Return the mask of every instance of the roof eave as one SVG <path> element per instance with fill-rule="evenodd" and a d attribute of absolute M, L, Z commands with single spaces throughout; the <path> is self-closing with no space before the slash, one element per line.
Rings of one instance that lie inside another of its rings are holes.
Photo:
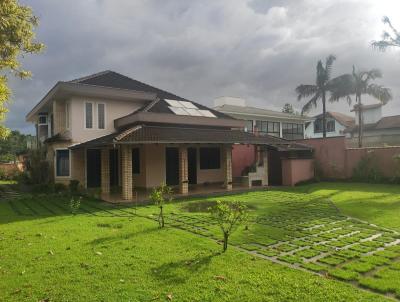
<path fill-rule="evenodd" d="M 155 93 L 151 93 L 125 89 L 85 84 L 69 82 L 63 82 L 59 81 L 43 98 L 26 116 L 26 122 L 33 122 L 34 117 L 43 107 L 49 103 L 58 95 L 64 94 L 64 97 L 68 96 L 77 95 L 99 97 L 112 97 L 116 99 L 122 99 L 129 100 L 134 99 L 146 101 L 151 101 L 157 98 Z"/>

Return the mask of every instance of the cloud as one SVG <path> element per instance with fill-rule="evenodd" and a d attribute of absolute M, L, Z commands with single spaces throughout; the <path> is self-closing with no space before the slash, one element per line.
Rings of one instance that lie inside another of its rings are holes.
<path fill-rule="evenodd" d="M 114 70 L 185 97 L 210 105 L 215 97 L 226 95 L 243 97 L 252 105 L 280 109 L 286 101 L 300 108 L 302 103 L 297 103 L 294 88 L 299 84 L 306 84 L 315 82 L 315 68 L 317 61 L 332 53 L 338 57 L 333 73 L 338 74 L 350 71 L 354 63 L 360 68 L 381 68 L 384 74 L 383 83 L 392 88 L 395 98 L 386 108 L 386 112 L 400 114 L 399 92 L 397 79 L 400 61 L 400 50 L 393 50 L 383 53 L 372 50 L 369 44 L 371 40 L 378 38 L 383 29 L 381 17 L 387 14 L 400 24 L 400 16 L 390 16 L 391 12 L 400 11 L 396 1 L 327 0 L 315 1 L 308 0 L 278 1 L 253 0 L 245 1 L 220 0 L 198 1 L 174 0 L 170 1 L 96 0 L 79 1 L 25 0 L 24 4 L 30 5 L 41 20 L 38 30 L 38 38 L 47 45 L 46 52 L 37 56 L 29 56 L 24 59 L 24 65 L 34 73 L 32 80 L 21 81 L 14 78 L 11 82 L 14 93 L 14 100 L 6 125 L 28 132 L 34 129 L 24 121 L 24 116 L 58 80 L 67 80 L 108 69 Z M 330 104 L 327 109 L 350 113 L 346 102 Z"/>

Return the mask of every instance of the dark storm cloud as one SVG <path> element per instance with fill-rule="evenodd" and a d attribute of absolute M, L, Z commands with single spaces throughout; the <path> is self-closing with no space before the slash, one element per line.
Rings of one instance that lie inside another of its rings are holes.
<path fill-rule="evenodd" d="M 380 18 L 387 13 L 395 23 L 400 21 L 400 15 L 390 15 L 399 11 L 397 1 L 325 0 L 318 1 L 304 0 L 271 1 L 257 0 L 239 1 L 227 0 L 193 1 L 181 0 L 159 1 L 106 0 L 66 1 L 42 0 L 24 0 L 23 3 L 30 5 L 42 21 L 38 30 L 38 38 L 48 46 L 43 55 L 26 57 L 23 64 L 34 73 L 32 80 L 23 81 L 12 79 L 15 103 L 11 106 L 7 126 L 29 132 L 33 128 L 24 122 L 24 116 L 58 80 L 68 80 L 107 69 L 111 69 L 191 99 L 210 105 L 215 97 L 224 95 L 244 97 L 253 105 L 280 109 L 284 102 L 291 102 L 300 107 L 295 98 L 294 89 L 300 83 L 314 83 L 316 61 L 332 53 L 338 56 L 334 66 L 334 75 L 351 71 L 352 64 L 365 68 L 380 67 L 384 73 L 383 83 L 393 89 L 395 98 L 386 108 L 387 113 L 400 114 L 398 83 L 400 60 L 400 52 L 395 50 L 382 53 L 372 50 L 369 44 L 372 39 L 377 39 L 383 29 Z M 344 102 L 330 105 L 329 109 L 349 113 L 349 106 Z"/>

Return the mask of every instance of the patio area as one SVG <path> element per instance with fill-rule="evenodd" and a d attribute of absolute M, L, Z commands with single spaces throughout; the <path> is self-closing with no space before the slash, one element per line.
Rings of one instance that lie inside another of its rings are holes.
<path fill-rule="evenodd" d="M 215 196 L 220 196 L 234 194 L 249 191 L 267 190 L 267 186 L 256 186 L 250 187 L 245 184 L 241 183 L 233 183 L 231 190 L 227 190 L 223 183 L 218 184 L 205 184 L 189 185 L 188 193 L 185 194 L 179 193 L 179 187 L 173 187 L 173 199 L 181 199 L 199 197 L 208 196 L 206 197 Z M 124 200 L 120 192 L 114 192 L 107 194 L 101 194 L 101 199 L 107 202 L 118 204 L 117 203 L 131 204 L 129 203 L 145 204 L 149 202 L 149 195 L 152 189 L 138 188 L 133 189 L 133 198 L 130 200 Z"/>

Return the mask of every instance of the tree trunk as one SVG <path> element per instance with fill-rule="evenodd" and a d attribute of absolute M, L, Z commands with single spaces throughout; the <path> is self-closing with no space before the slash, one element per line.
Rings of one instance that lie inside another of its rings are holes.
<path fill-rule="evenodd" d="M 326 100 L 325 91 L 322 91 L 322 96 L 323 112 L 323 118 L 322 116 L 323 122 L 322 120 L 323 124 L 323 138 L 326 138 Z"/>
<path fill-rule="evenodd" d="M 361 99 L 361 95 L 359 95 L 358 98 L 358 122 L 359 126 L 358 131 L 358 147 L 361 148 L 362 148 L 363 142 L 362 143 L 363 133 L 363 122 L 362 115 L 363 115 Z"/>
<path fill-rule="evenodd" d="M 224 236 L 223 247 L 223 251 L 224 253 L 227 249 L 228 245 L 228 235 L 229 237 L 228 233 L 224 232 Z"/>
<path fill-rule="evenodd" d="M 162 229 L 164 227 L 164 223 L 163 210 L 163 206 L 160 206 L 159 221 L 159 225 Z"/>

